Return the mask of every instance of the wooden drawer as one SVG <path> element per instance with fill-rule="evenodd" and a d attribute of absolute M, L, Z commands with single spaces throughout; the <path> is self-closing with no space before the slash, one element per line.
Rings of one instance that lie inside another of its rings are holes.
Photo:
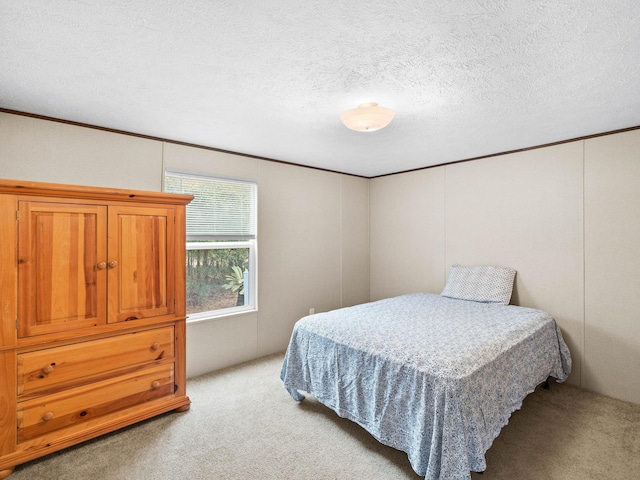
<path fill-rule="evenodd" d="M 174 358 L 174 327 L 170 326 L 157 329 L 127 334 L 65 346 L 36 351 L 18 355 L 18 396 L 30 396 L 37 393 L 41 394 L 52 393 L 62 388 L 67 388 L 101 380 L 120 373 L 126 369 L 130 370 L 139 369 L 152 362 Z"/>
<path fill-rule="evenodd" d="M 154 399 L 174 393 L 174 364 L 165 364 L 115 378 L 18 403 L 17 415 L 18 443 L 82 422 Z"/>

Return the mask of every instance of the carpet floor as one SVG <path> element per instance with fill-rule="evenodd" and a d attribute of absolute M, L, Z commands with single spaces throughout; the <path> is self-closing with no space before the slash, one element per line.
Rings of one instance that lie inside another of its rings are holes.
<path fill-rule="evenodd" d="M 10 480 L 65 480 L 182 479 L 224 480 L 249 479 L 416 480 L 420 478 L 412 469 L 405 453 L 380 444 L 358 425 L 342 418 L 310 397 L 299 403 L 293 401 L 278 379 L 283 355 L 272 356 L 188 380 L 187 390 L 193 404 L 186 413 L 168 413 L 16 467 Z M 560 384 L 552 384 L 550 391 L 540 388 L 526 398 L 522 409 L 515 412 L 486 455 L 488 468 L 483 475 L 472 474 L 474 480 L 554 479 L 559 480 L 640 479 L 640 405 L 627 403 Z"/>

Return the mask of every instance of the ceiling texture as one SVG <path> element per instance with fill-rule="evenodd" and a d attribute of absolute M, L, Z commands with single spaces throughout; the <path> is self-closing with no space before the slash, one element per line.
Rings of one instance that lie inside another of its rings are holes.
<path fill-rule="evenodd" d="M 617 130 L 640 126 L 640 0 L 354 0 L 348 1 L 312 0 L 0 0 L 0 108 L 368 177 L 421 168 Z M 372 100 L 397 112 L 389 127 L 375 132 L 360 133 L 349 130 L 338 120 L 341 112 Z"/>

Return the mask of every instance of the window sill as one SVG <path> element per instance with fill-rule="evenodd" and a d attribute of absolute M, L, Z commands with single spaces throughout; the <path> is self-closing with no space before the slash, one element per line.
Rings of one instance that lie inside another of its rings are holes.
<path fill-rule="evenodd" d="M 230 308 L 218 313 L 214 312 L 206 312 L 187 316 L 186 323 L 188 325 L 207 322 L 250 314 L 259 311 L 254 307 L 240 307 L 236 308 Z"/>

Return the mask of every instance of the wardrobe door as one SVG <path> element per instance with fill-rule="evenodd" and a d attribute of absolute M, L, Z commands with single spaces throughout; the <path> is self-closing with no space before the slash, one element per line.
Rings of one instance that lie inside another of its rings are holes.
<path fill-rule="evenodd" d="M 175 314 L 175 212 L 174 208 L 114 206 L 109 206 L 109 214 L 108 259 L 107 263 L 109 288 L 108 322 L 112 323 Z"/>
<path fill-rule="evenodd" d="M 106 243 L 106 227 L 107 211 L 105 206 L 31 201 L 20 201 L 18 213 L 18 336 L 23 337 L 94 326 L 106 323 L 106 290 L 107 286 Z"/>

